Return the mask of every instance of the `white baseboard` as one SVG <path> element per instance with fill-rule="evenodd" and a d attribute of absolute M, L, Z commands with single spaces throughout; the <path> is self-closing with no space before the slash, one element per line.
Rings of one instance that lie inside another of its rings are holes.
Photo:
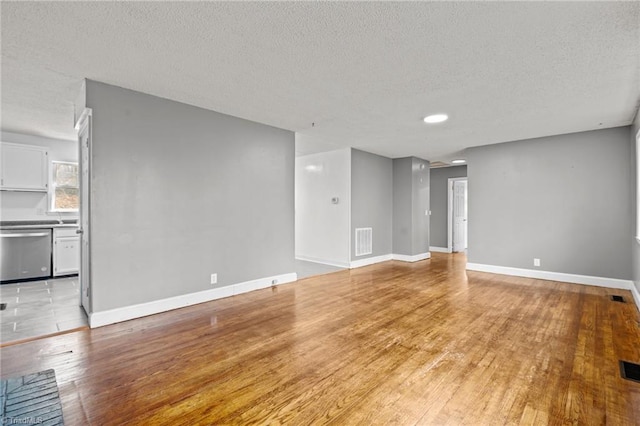
<path fill-rule="evenodd" d="M 571 274 L 537 270 L 533 270 L 509 267 L 482 264 L 472 263 L 467 263 L 466 270 L 487 272 L 499 274 L 526 277 L 540 279 L 588 285 L 610 288 L 630 290 L 634 287 L 632 281 L 620 279 Z"/>
<path fill-rule="evenodd" d="M 631 292 L 634 298 L 635 303 L 636 307 L 640 313 L 640 293 L 635 285 L 635 284 L 633 281 L 631 287 Z"/>
<path fill-rule="evenodd" d="M 317 258 L 306 256 L 304 256 L 296 255 L 295 259 L 305 261 L 327 265 L 332 266 L 344 268 L 349 268 L 351 263 L 347 262 L 342 262 Z"/>
<path fill-rule="evenodd" d="M 197 304 L 228 297 L 272 286 L 273 281 L 276 281 L 275 285 L 283 284 L 297 280 L 297 273 L 288 273 L 283 275 L 272 276 L 212 289 L 168 298 L 114 309 L 91 313 L 89 316 L 89 327 L 94 328 L 129 320 Z"/>
<path fill-rule="evenodd" d="M 410 255 L 392 254 L 392 259 L 407 262 L 414 262 L 426 259 L 428 259 L 432 256 L 430 252 L 425 252 L 427 253 L 423 253 L 416 255 Z"/>
<path fill-rule="evenodd" d="M 390 260 L 392 260 L 393 254 L 384 255 L 367 258 L 354 261 L 351 262 L 349 268 L 352 269 L 370 265 Z"/>
<path fill-rule="evenodd" d="M 438 252 L 447 253 L 451 253 L 453 252 L 448 249 L 449 248 L 443 247 L 430 246 L 430 248 L 429 248 L 431 252 Z"/>

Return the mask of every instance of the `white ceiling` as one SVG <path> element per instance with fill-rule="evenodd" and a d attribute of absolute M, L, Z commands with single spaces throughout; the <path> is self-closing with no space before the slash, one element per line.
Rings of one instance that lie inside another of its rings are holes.
<path fill-rule="evenodd" d="M 277 2 L 1 2 L 1 36 L 2 130 L 73 139 L 73 105 L 83 78 L 97 80 L 298 132 L 305 145 L 351 146 L 393 158 L 413 155 L 431 160 L 449 161 L 467 147 L 630 124 L 640 101 L 640 2 L 512 2 L 498 3 L 468 2 Z M 426 114 L 445 111 L 451 118 L 443 124 L 428 127 L 421 120 Z"/>

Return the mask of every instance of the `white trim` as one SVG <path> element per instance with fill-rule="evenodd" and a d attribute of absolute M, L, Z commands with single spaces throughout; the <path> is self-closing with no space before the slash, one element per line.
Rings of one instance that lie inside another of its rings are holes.
<path fill-rule="evenodd" d="M 636 307 L 640 312 L 640 293 L 634 284 L 636 284 L 632 282 L 631 288 L 631 292 L 633 296 L 635 303 Z"/>
<path fill-rule="evenodd" d="M 591 276 L 553 272 L 549 271 L 533 270 L 509 267 L 482 264 L 472 263 L 467 263 L 466 270 L 487 272 L 506 275 L 526 277 L 540 279 L 588 285 L 611 288 L 630 290 L 633 286 L 633 282 L 629 280 Z"/>
<path fill-rule="evenodd" d="M 437 252 L 448 253 L 452 253 L 450 249 L 445 247 L 442 247 L 430 246 L 430 248 L 429 248 L 431 252 Z"/>
<path fill-rule="evenodd" d="M 306 256 L 297 255 L 296 254 L 295 259 L 303 261 L 305 261 L 327 265 L 332 266 L 344 268 L 349 268 L 351 263 L 347 262 L 343 262 L 328 260 L 317 258 Z"/>
<path fill-rule="evenodd" d="M 349 268 L 352 269 L 370 265 L 386 261 L 392 260 L 393 256 L 392 254 L 383 255 L 379 256 L 371 257 L 350 262 Z"/>
<path fill-rule="evenodd" d="M 429 259 L 431 256 L 430 252 L 425 252 L 427 253 L 423 253 L 416 255 L 410 255 L 392 254 L 392 259 L 407 262 L 414 262 Z"/>
<path fill-rule="evenodd" d="M 74 129 L 79 132 L 81 131 L 85 124 L 83 121 L 92 116 L 92 109 L 90 108 L 84 108 L 80 116 L 76 122 L 74 126 Z"/>
<path fill-rule="evenodd" d="M 278 275 L 249 281 L 218 288 L 168 298 L 109 310 L 98 312 L 94 312 L 89 315 L 89 324 L 91 328 L 94 328 L 129 320 L 172 310 L 201 303 L 232 296 L 272 286 L 273 279 L 277 281 L 275 285 L 289 283 L 297 280 L 297 273 L 288 273 L 286 274 Z"/>

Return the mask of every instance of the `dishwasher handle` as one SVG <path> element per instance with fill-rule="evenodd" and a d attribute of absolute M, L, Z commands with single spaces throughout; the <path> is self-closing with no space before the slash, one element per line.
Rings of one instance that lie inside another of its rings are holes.
<path fill-rule="evenodd" d="M 50 234 L 46 232 L 42 232 L 44 233 L 20 233 L 4 234 L 0 234 L 0 238 L 9 238 L 28 237 L 34 237 L 49 236 Z"/>

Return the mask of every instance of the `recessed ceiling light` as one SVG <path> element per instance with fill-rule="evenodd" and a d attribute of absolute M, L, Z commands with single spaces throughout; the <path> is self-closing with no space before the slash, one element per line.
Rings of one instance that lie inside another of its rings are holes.
<path fill-rule="evenodd" d="M 427 116 L 424 118 L 424 122 L 430 124 L 440 123 L 445 121 L 449 118 L 447 114 L 434 114 L 432 115 Z"/>
<path fill-rule="evenodd" d="M 466 163 L 466 160 L 462 159 L 456 159 L 452 161 L 452 164 L 461 164 Z"/>

